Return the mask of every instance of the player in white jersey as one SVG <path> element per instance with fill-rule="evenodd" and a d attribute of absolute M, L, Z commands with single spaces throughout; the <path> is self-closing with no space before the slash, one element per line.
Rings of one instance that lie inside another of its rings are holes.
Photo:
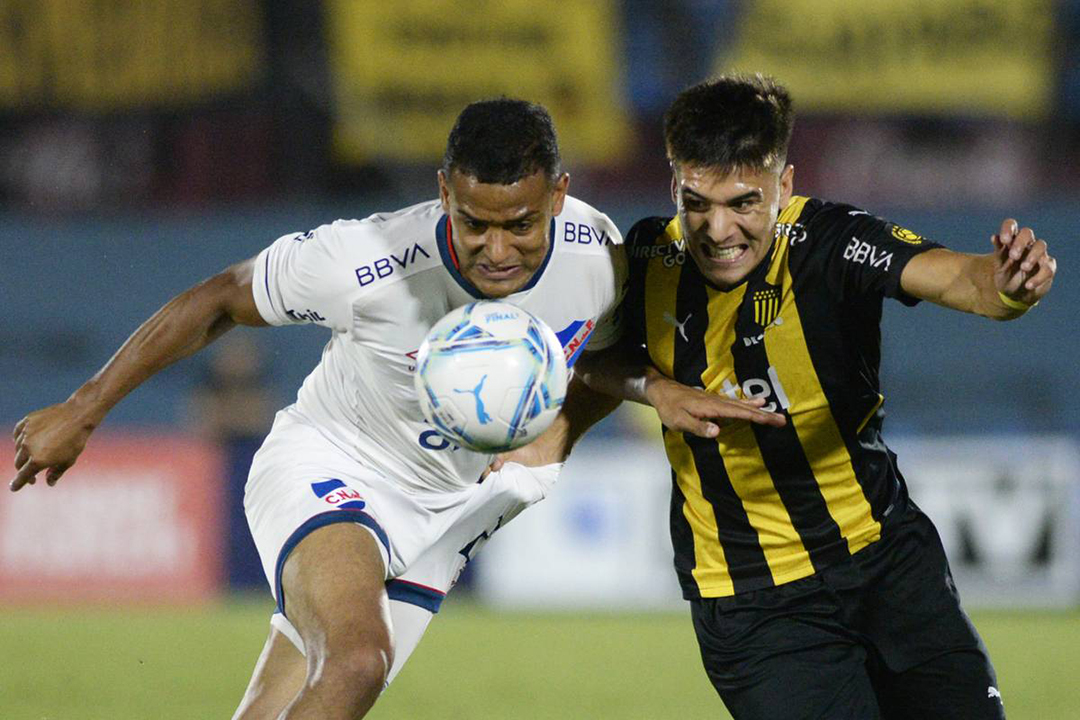
<path fill-rule="evenodd" d="M 536 313 L 556 330 L 571 362 L 587 343 L 596 350 L 613 341 L 612 315 L 625 279 L 618 232 L 605 215 L 566 195 L 569 177 L 562 172 L 552 120 L 541 106 L 504 99 L 470 104 L 457 119 L 439 175 L 440 199 L 358 221 L 340 221 L 304 234 L 285 235 L 261 253 L 177 296 L 139 328 L 102 370 L 64 402 L 30 414 L 16 425 L 16 491 L 43 471 L 50 486 L 72 465 L 107 411 L 136 386 L 172 362 L 198 350 L 236 324 L 259 326 L 315 321 L 333 331 L 321 362 L 306 380 L 295 404 L 279 413 L 273 429 L 253 462 L 245 499 L 246 512 L 279 609 L 236 718 L 361 718 L 415 646 L 459 571 L 491 533 L 548 491 L 574 441 L 613 406 L 573 379 L 561 414 L 544 436 L 492 465 L 493 471 L 480 481 L 492 458 L 456 448 L 424 424 L 412 388 L 412 362 L 423 335 L 445 312 L 478 298 L 501 298 Z M 731 401 L 730 418 L 761 418 L 760 403 Z"/>
<path fill-rule="evenodd" d="M 474 483 L 490 459 L 482 454 L 452 450 L 422 417 L 413 389 L 414 356 L 429 328 L 450 310 L 487 296 L 460 272 L 453 242 L 470 220 L 465 214 L 456 221 L 448 214 L 450 186 L 443 182 L 443 198 L 360 220 L 338 221 L 307 233 L 284 236 L 256 257 L 252 282 L 259 314 L 272 325 L 313 322 L 330 328 L 334 333 L 319 365 L 304 382 L 293 411 L 317 426 L 343 449 L 413 491 L 456 490 Z M 610 345 L 613 325 L 609 317 L 624 277 L 619 233 L 607 216 L 577 199 L 565 197 L 559 214 L 542 231 L 549 238 L 535 274 L 519 289 L 505 299 L 548 322 L 565 346 L 574 348 L 567 358 L 571 366 L 588 339 L 590 350 Z"/>

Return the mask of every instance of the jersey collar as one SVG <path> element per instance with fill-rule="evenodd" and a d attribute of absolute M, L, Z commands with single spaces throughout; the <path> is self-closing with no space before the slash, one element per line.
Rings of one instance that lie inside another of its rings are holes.
<path fill-rule="evenodd" d="M 442 261 L 446 269 L 459 286 L 476 299 L 486 299 L 487 297 L 460 273 L 458 259 L 453 248 L 452 239 L 453 230 L 449 216 L 444 214 L 437 223 L 435 232 L 437 244 Z M 518 293 L 527 291 L 535 286 L 544 272 L 552 257 L 555 244 L 556 222 L 552 217 L 548 233 L 549 245 L 544 260 L 525 286 L 520 289 Z"/>

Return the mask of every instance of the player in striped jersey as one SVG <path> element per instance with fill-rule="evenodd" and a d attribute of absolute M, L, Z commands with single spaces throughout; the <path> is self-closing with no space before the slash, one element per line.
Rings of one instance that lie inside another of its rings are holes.
<path fill-rule="evenodd" d="M 1006 321 L 1020 316 L 1049 292 L 1057 264 L 1031 230 L 1006 219 L 993 237 L 993 252 L 980 256 L 956 253 L 855 207 L 793 195 L 793 167 L 785 163 L 793 116 L 788 92 L 767 78 L 730 76 L 690 88 L 679 96 L 664 118 L 676 217 L 643 219 L 627 235 L 630 276 L 621 344 L 583 365 L 585 380 L 598 389 L 656 407 L 673 473 L 671 529 L 678 575 L 692 614 L 707 673 L 735 718 L 996 718 L 1004 716 L 994 672 L 981 641 L 960 606 L 940 541 L 930 520 L 912 503 L 894 457 L 882 438 L 883 399 L 878 380 L 882 302 L 887 296 L 912 306 L 921 300 Z M 715 412 L 734 399 L 755 399 L 784 422 L 761 424 L 713 422 Z"/>

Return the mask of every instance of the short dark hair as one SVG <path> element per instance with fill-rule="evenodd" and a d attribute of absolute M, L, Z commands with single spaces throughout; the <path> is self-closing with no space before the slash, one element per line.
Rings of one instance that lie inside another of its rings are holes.
<path fill-rule="evenodd" d="M 794 122 L 794 113 L 789 92 L 772 78 L 761 74 L 747 75 L 724 75 L 688 88 L 679 94 L 664 116 L 665 145 L 669 159 L 675 162 L 719 169 L 726 173 L 741 168 L 759 170 L 783 168 Z"/>
<path fill-rule="evenodd" d="M 541 169 L 553 184 L 561 173 L 561 161 L 554 124 L 547 110 L 540 105 L 517 99 L 503 97 L 470 103 L 459 115 L 449 135 L 442 168 L 448 177 L 455 170 L 476 178 L 480 183 L 511 184 Z"/>

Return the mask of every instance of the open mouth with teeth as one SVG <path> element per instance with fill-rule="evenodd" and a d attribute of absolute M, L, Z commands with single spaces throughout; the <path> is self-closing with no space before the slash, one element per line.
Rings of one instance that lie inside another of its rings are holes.
<path fill-rule="evenodd" d="M 719 264 L 736 262 L 748 251 L 749 247 L 746 243 L 728 247 L 719 247 L 706 243 L 701 243 L 702 254 L 711 261 Z"/>

